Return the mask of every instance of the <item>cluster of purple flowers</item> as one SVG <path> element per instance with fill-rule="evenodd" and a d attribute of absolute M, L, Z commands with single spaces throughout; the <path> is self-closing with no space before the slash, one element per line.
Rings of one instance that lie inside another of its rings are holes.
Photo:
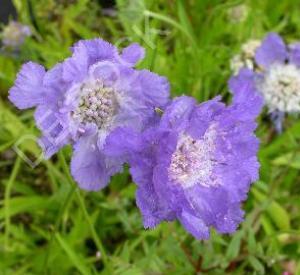
<path fill-rule="evenodd" d="M 137 44 L 133 44 L 119 52 L 114 46 L 100 39 L 79 41 L 72 49 L 72 56 L 47 71 L 40 65 L 30 62 L 24 65 L 18 75 L 15 84 L 10 90 L 9 98 L 14 105 L 21 109 L 36 107 L 35 122 L 43 134 L 39 141 L 47 159 L 67 144 L 72 144 L 74 151 L 71 163 L 71 173 L 81 188 L 88 190 L 99 190 L 107 185 L 111 176 L 121 171 L 124 163 L 129 163 L 132 177 L 137 185 L 136 202 L 142 214 L 145 228 L 152 228 L 161 222 L 178 219 L 185 228 L 198 239 L 208 239 L 211 226 L 221 233 L 233 233 L 243 218 L 241 204 L 246 198 L 250 184 L 258 178 L 259 165 L 257 159 L 258 141 L 254 134 L 256 126 L 255 120 L 262 106 L 262 101 L 250 77 L 241 81 L 231 80 L 230 85 L 233 96 L 231 105 L 227 106 L 217 97 L 200 105 L 191 97 L 183 96 L 170 100 L 168 79 L 148 71 L 134 69 L 135 64 L 144 57 L 144 49 Z"/>

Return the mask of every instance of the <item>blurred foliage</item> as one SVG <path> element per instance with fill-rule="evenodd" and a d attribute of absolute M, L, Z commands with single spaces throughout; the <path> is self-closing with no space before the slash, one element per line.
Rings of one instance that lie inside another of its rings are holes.
<path fill-rule="evenodd" d="M 147 50 L 146 59 L 138 65 L 169 77 L 174 97 L 183 93 L 190 94 L 202 102 L 220 93 L 228 99 L 227 81 L 230 76 L 229 60 L 240 48 L 241 44 L 251 38 L 261 38 L 269 31 L 279 32 L 288 41 L 300 40 L 299 0 L 272 1 L 202 0 L 117 0 L 115 6 L 101 5 L 106 1 L 72 0 L 13 0 L 19 21 L 30 26 L 33 34 L 17 53 L 1 51 L 0 60 L 0 274 L 189 274 L 283 274 L 300 274 L 300 177 L 300 122 L 291 116 L 286 120 L 284 133 L 277 137 L 265 113 L 259 118 L 258 134 L 261 139 L 261 149 L 259 155 L 261 163 L 261 180 L 253 185 L 245 206 L 245 221 L 233 236 L 220 236 L 213 232 L 210 240 L 202 242 L 196 240 L 186 233 L 178 223 L 163 223 L 154 230 L 144 230 L 139 212 L 135 204 L 135 188 L 127 172 L 114 177 L 109 187 L 99 192 L 89 193 L 78 190 L 69 175 L 66 163 L 70 157 L 71 148 L 65 148 L 60 154 L 32 169 L 15 154 L 12 146 L 24 136 L 37 136 L 38 132 L 34 127 L 31 111 L 20 112 L 13 108 L 6 99 L 8 91 L 21 64 L 29 59 L 41 63 L 48 68 L 70 55 L 69 49 L 75 41 L 99 36 L 123 47 L 133 41 L 141 43 Z M 33 160 L 40 154 L 37 145 L 30 142 L 22 142 L 22 151 Z M 239 10 L 247 12 L 239 16 Z M 242 4 L 245 8 L 234 9 Z"/>

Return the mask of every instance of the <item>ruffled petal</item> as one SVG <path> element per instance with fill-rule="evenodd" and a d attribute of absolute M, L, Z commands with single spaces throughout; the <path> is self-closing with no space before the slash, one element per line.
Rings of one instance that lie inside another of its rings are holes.
<path fill-rule="evenodd" d="M 278 134 L 282 133 L 283 126 L 283 122 L 285 117 L 285 113 L 281 111 L 277 110 L 275 111 L 274 111 L 270 113 L 270 117 L 273 123 L 276 130 Z"/>
<path fill-rule="evenodd" d="M 123 65 L 132 67 L 139 61 L 143 59 L 145 55 L 145 51 L 143 47 L 136 43 L 134 43 L 123 49 L 122 53 L 120 56 L 120 63 Z"/>
<path fill-rule="evenodd" d="M 81 138 L 74 146 L 74 151 L 73 156 L 71 162 L 71 171 L 72 175 L 82 189 L 94 191 L 98 190 L 106 186 L 109 180 L 109 176 L 105 168 L 104 162 L 99 151 L 96 146 L 96 139 L 93 135 L 92 137 Z"/>
<path fill-rule="evenodd" d="M 71 163 L 71 171 L 72 175 L 82 189 L 91 191 L 95 191 L 104 188 L 108 184 L 110 177 L 114 174 L 118 172 L 122 169 L 120 162 L 116 160 L 110 158 L 106 158 L 99 150 L 97 146 L 97 135 L 93 135 L 91 136 L 82 137 L 74 144 L 74 151 Z"/>
<path fill-rule="evenodd" d="M 130 170 L 134 181 L 138 184 L 138 187 L 136 195 L 136 199 L 137 205 L 142 213 L 143 219 L 143 223 L 145 228 L 152 228 L 154 227 L 163 220 L 168 221 L 174 220 L 176 218 L 176 214 L 174 210 L 168 206 L 167 200 L 161 199 L 163 193 L 161 188 L 157 189 L 159 187 L 154 184 L 153 177 L 157 177 L 153 173 L 152 164 L 150 159 L 147 159 L 147 155 L 142 153 L 140 157 L 131 162 L 132 166 Z"/>
<path fill-rule="evenodd" d="M 10 89 L 8 98 L 14 105 L 20 109 L 25 109 L 30 108 L 36 106 L 44 101 L 43 94 L 43 78 L 45 74 L 45 70 L 43 66 L 37 64 L 32 62 L 27 62 L 29 63 L 24 64 L 21 69 L 17 76 L 14 86 Z"/>
<path fill-rule="evenodd" d="M 136 202 L 142 214 L 143 218 L 143 223 L 145 228 L 154 228 L 157 224 L 161 222 L 162 219 L 166 220 L 168 216 L 164 213 L 164 209 L 161 204 L 155 192 L 153 185 L 152 185 L 150 181 L 149 184 L 140 185 L 136 193 Z"/>
<path fill-rule="evenodd" d="M 44 77 L 43 80 L 43 85 L 46 87 L 52 87 L 56 90 L 61 90 L 61 84 L 63 84 L 62 73 L 63 75 L 63 65 L 62 63 L 58 63 L 51 69 L 46 72 Z"/>
<path fill-rule="evenodd" d="M 63 97 L 68 88 L 66 83 L 63 80 L 63 63 L 59 63 L 56 65 L 51 69 L 47 71 L 45 75 L 43 80 L 43 84 L 45 91 L 45 92 L 47 99 L 47 104 L 51 104 L 53 106 L 58 106 L 58 102 L 63 99 Z"/>
<path fill-rule="evenodd" d="M 254 72 L 248 69 L 242 69 L 237 75 L 232 77 L 229 81 L 229 88 L 233 95 L 232 104 L 232 108 L 234 108 L 236 114 L 239 114 L 239 119 L 251 119 L 255 117 L 260 113 L 263 106 L 263 98 L 259 92 L 256 87 L 256 82 L 260 76 L 255 74 Z"/>
<path fill-rule="evenodd" d="M 255 59 L 258 64 L 259 65 L 264 68 L 267 68 L 274 63 L 278 62 L 282 63 L 287 59 L 288 55 L 286 46 L 284 42 L 280 36 L 278 34 L 274 33 L 269 33 L 265 38 L 262 43 L 260 47 L 257 50 L 255 55 Z"/>
<path fill-rule="evenodd" d="M 186 130 L 192 137 L 197 139 L 202 137 L 210 125 L 215 116 L 219 114 L 224 110 L 225 106 L 222 102 L 220 102 L 221 97 L 218 96 L 213 99 L 208 101 L 201 104 L 201 108 L 195 108 L 189 120 L 189 125 Z"/>
<path fill-rule="evenodd" d="M 225 233 L 229 233 L 229 234 L 234 232 L 237 230 L 238 226 L 243 220 L 244 213 L 240 208 L 240 204 L 232 204 L 228 209 L 226 215 L 223 217 L 216 220 L 216 224 L 215 226 L 218 232 L 223 234 Z"/>
<path fill-rule="evenodd" d="M 45 136 L 43 136 L 38 139 L 38 144 L 41 148 L 43 152 L 45 159 L 49 159 L 50 158 L 56 153 L 63 147 L 63 144 L 55 145 L 57 144 L 53 143 L 54 142 Z"/>
<path fill-rule="evenodd" d="M 289 58 L 290 62 L 294 64 L 299 67 L 300 67 L 300 44 L 299 42 L 297 43 L 291 44 L 289 47 L 290 53 L 289 51 L 290 55 Z"/>
<path fill-rule="evenodd" d="M 72 48 L 73 54 L 75 55 L 79 54 L 79 56 L 81 52 L 85 52 L 88 58 L 87 60 L 88 62 L 88 66 L 90 66 L 100 61 L 103 61 L 108 60 L 113 61 L 118 54 L 116 47 L 109 43 L 99 38 L 95 38 L 97 39 L 83 40 L 82 40 L 76 43 Z"/>
<path fill-rule="evenodd" d="M 189 233 L 190 233 L 197 239 L 202 240 L 209 239 L 210 234 L 208 225 L 207 227 L 201 218 L 199 218 L 184 210 L 185 211 L 182 211 L 178 217 L 178 218 L 181 223 Z"/>
<path fill-rule="evenodd" d="M 97 79 L 101 79 L 104 83 L 105 85 L 110 86 L 116 86 L 116 82 L 120 82 L 120 77 L 121 69 L 120 65 L 111 61 L 103 60 L 105 61 L 100 61 L 96 63 L 95 63 L 89 67 L 89 75 L 93 78 Z"/>
<path fill-rule="evenodd" d="M 136 90 L 137 88 L 140 92 L 140 97 L 143 97 L 145 101 L 149 106 L 162 107 L 168 103 L 169 99 L 170 92 L 170 88 L 168 80 L 164 77 L 158 75 L 147 70 L 142 70 L 138 72 L 137 79 L 133 86 Z"/>
<path fill-rule="evenodd" d="M 44 152 L 45 157 L 48 159 L 62 147 L 69 143 L 70 139 L 69 138 L 69 133 L 68 128 L 65 124 L 63 119 L 60 116 L 60 114 L 51 109 L 46 105 L 39 105 L 36 110 L 34 115 L 36 124 L 38 128 L 42 131 L 42 136 L 38 142 Z"/>
<path fill-rule="evenodd" d="M 175 127 L 186 123 L 190 118 L 191 113 L 193 112 L 194 108 L 196 105 L 196 100 L 193 98 L 185 96 L 181 96 L 173 100 L 171 104 L 167 107 L 161 120 L 160 127 L 163 128 Z"/>
<path fill-rule="evenodd" d="M 119 127 L 112 131 L 107 137 L 104 145 L 103 152 L 107 155 L 113 157 L 121 157 L 125 159 L 127 159 L 130 154 L 131 156 L 131 153 L 136 152 L 142 148 L 142 144 L 141 135 L 133 130 L 133 129 L 125 127 Z"/>
<path fill-rule="evenodd" d="M 247 96 L 245 96 L 244 91 L 244 90 L 248 89 L 248 87 L 253 89 L 254 91 L 256 86 L 255 83 L 255 79 L 256 75 L 252 70 L 244 68 L 240 70 L 238 74 L 230 78 L 228 82 L 231 93 L 234 95 L 233 102 L 237 101 L 238 102 L 243 102 L 246 100 Z"/>
<path fill-rule="evenodd" d="M 84 47 L 75 47 L 74 53 L 73 53 L 72 57 L 66 59 L 63 64 L 63 72 L 62 76 L 64 81 L 69 83 L 76 82 L 76 83 L 81 81 L 87 76 L 89 64 L 88 63 L 88 53 L 86 48 Z"/>

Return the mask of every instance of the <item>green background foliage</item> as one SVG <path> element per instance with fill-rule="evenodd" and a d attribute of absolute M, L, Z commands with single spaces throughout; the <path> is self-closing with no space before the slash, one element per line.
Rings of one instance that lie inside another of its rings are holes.
<path fill-rule="evenodd" d="M 33 110 L 19 112 L 7 100 L 7 94 L 22 63 L 28 60 L 39 62 L 49 68 L 70 55 L 69 48 L 76 40 L 101 37 L 122 47 L 134 41 L 146 47 L 146 57 L 138 66 L 169 77 L 173 96 L 184 94 L 195 96 L 200 103 L 220 93 L 229 102 L 227 82 L 230 75 L 229 61 L 238 52 L 242 44 L 251 38 L 260 39 L 269 31 L 279 32 L 289 42 L 300 40 L 300 4 L 298 0 L 251 0 L 247 1 L 195 0 L 118 0 L 113 16 L 104 15 L 100 1 L 78 0 L 13 0 L 20 21 L 31 26 L 33 36 L 27 39 L 17 56 L 2 51 L 0 55 L 0 274 L 195 274 L 283 274 L 300 274 L 300 174 L 300 121 L 295 117 L 287 117 L 283 134 L 277 136 L 265 112 L 260 116 L 257 133 L 261 140 L 259 156 L 261 164 L 260 180 L 252 186 L 248 200 L 244 203 L 245 221 L 233 236 L 221 236 L 213 232 L 210 241 L 198 241 L 185 232 L 177 222 L 163 223 L 153 230 L 144 230 L 140 214 L 135 204 L 135 187 L 127 171 L 114 177 L 109 187 L 101 191 L 89 193 L 79 190 L 67 171 L 72 149 L 68 146 L 50 160 L 45 160 L 32 170 L 12 149 L 14 144 L 25 136 L 39 136 L 32 117 Z M 36 159 L 40 152 L 36 143 L 25 141 L 20 145 L 21 150 L 32 159 Z M 248 12 L 244 19 L 232 17 L 232 8 L 244 4 Z"/>

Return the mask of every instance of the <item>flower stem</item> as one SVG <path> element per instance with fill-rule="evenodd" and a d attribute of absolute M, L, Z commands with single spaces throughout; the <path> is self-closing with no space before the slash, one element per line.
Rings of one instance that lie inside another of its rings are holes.
<path fill-rule="evenodd" d="M 89 215 L 86 208 L 84 200 L 82 197 L 78 188 L 76 188 L 76 196 L 78 200 L 79 204 L 80 207 L 87 222 L 94 241 L 98 250 L 100 251 L 103 262 L 105 266 L 108 270 L 108 272 L 111 271 L 110 264 L 109 266 L 108 258 L 103 245 L 102 242 L 98 236 L 92 223 Z M 64 171 L 66 175 L 68 180 L 72 186 L 77 186 L 72 177 L 70 173 L 68 165 L 67 165 L 65 157 L 62 151 L 60 152 L 59 153 L 59 158 L 62 165 L 63 171 Z"/>
<path fill-rule="evenodd" d="M 8 248 L 9 239 L 10 231 L 10 206 L 9 208 L 11 190 L 14 182 L 18 173 L 20 167 L 21 159 L 18 155 L 15 161 L 11 175 L 6 186 L 5 193 L 4 201 L 5 209 L 5 228 L 4 245 L 6 251 Z"/>
<path fill-rule="evenodd" d="M 44 262 L 44 270 L 48 271 L 48 263 L 50 252 L 52 246 L 56 231 L 58 230 L 59 226 L 64 214 L 67 207 L 73 196 L 76 186 L 73 185 L 67 194 L 63 204 L 60 208 L 59 213 L 57 218 L 52 232 L 51 235 L 49 243 L 49 247 L 46 253 L 45 259 Z"/>

